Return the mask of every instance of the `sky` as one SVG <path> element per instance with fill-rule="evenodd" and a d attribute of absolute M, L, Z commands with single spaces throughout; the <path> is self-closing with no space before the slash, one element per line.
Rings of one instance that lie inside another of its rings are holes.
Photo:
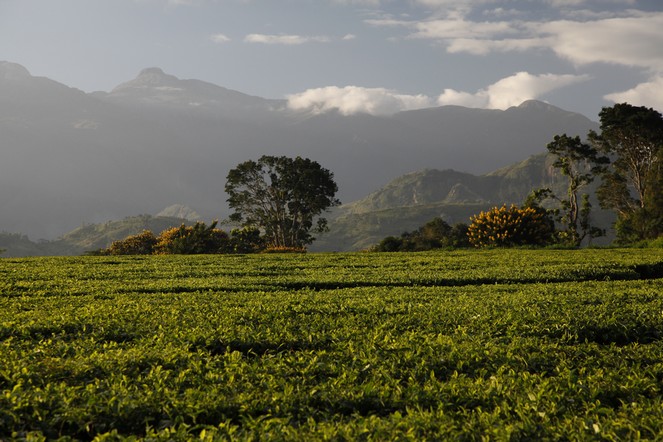
<path fill-rule="evenodd" d="M 453 105 L 501 110 L 534 98 L 571 111 L 579 112 L 596 121 L 601 108 L 621 101 L 663 110 L 663 0 L 201 0 L 0 0 L 0 59 L 21 64 L 36 76 L 44 76 L 87 92 L 112 90 L 116 85 L 135 78 L 142 69 L 155 66 L 182 79 L 198 79 L 259 97 L 287 99 L 290 107 L 321 112 L 334 109 L 348 115 L 358 112 L 385 114 L 430 106 Z"/>

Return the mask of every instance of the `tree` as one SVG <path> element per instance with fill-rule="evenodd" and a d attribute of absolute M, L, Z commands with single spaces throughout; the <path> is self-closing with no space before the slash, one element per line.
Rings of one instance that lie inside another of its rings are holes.
<path fill-rule="evenodd" d="M 622 242 L 628 242 L 655 237 L 663 230 L 659 222 L 651 222 L 662 211 L 660 198 L 655 197 L 663 184 L 663 175 L 660 171 L 663 153 L 663 117 L 654 109 L 622 103 L 603 108 L 599 114 L 601 134 L 590 132 L 589 139 L 596 148 L 610 157 L 611 161 L 610 167 L 602 174 L 602 182 L 597 193 L 601 206 L 616 211 L 618 218 L 616 225 L 618 237 Z"/>
<path fill-rule="evenodd" d="M 327 220 L 318 216 L 329 208 L 341 204 L 335 196 L 338 189 L 331 172 L 310 159 L 267 156 L 263 156 L 257 161 L 250 160 L 240 164 L 228 173 L 225 189 L 229 196 L 228 203 L 234 211 L 230 218 L 246 227 L 258 227 L 263 231 L 268 247 L 277 247 L 302 248 L 316 239 L 309 232 L 324 232 L 327 228 Z"/>
<path fill-rule="evenodd" d="M 560 198 L 551 193 L 548 194 L 560 203 L 562 213 L 560 219 L 565 228 L 560 234 L 563 242 L 578 247 L 586 236 L 594 237 L 601 235 L 601 230 L 591 226 L 590 219 L 591 206 L 587 194 L 579 194 L 581 189 L 591 183 L 599 173 L 603 171 L 605 166 L 610 160 L 606 157 L 600 155 L 595 147 L 581 141 L 580 137 L 570 137 L 565 134 L 555 136 L 552 142 L 547 145 L 547 151 L 556 157 L 553 166 L 559 170 L 563 176 L 567 177 L 568 185 L 566 198 Z"/>

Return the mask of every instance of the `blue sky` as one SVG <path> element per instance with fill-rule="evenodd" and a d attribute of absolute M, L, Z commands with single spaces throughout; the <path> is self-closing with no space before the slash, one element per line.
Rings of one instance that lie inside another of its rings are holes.
<path fill-rule="evenodd" d="M 663 1 L 655 0 L 145 0 L 0 0 L 0 59 L 22 64 L 35 76 L 44 76 L 85 91 L 108 90 L 135 77 L 142 68 L 157 66 L 180 78 L 195 78 L 264 98 L 287 98 L 293 108 L 336 109 L 344 113 L 365 112 L 384 114 L 406 109 L 452 104 L 474 107 L 503 109 L 534 98 L 596 119 L 601 107 L 624 101 L 663 110 Z"/>

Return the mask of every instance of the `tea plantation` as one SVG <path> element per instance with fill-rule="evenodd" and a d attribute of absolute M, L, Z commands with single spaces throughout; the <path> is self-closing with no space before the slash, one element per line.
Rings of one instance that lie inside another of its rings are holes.
<path fill-rule="evenodd" d="M 499 250 L 400 254 L 359 253 L 350 254 L 106 257 L 0 259 L 0 440 L 461 440 L 663 440 L 663 253 L 659 250 L 605 250 Z"/>

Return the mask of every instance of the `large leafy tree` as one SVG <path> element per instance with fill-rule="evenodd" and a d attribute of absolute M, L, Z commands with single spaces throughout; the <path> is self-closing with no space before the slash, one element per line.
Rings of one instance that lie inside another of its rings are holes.
<path fill-rule="evenodd" d="M 600 155 L 596 148 L 589 144 L 582 142 L 579 136 L 570 137 L 565 134 L 555 136 L 552 142 L 547 145 L 547 149 L 555 158 L 553 165 L 567 178 L 568 184 L 566 197 L 554 197 L 561 205 L 561 221 L 565 228 L 560 234 L 562 235 L 561 241 L 578 247 L 586 236 L 592 237 L 601 235 L 602 231 L 590 225 L 590 204 L 588 194 L 581 192 L 584 187 L 593 182 L 597 174 L 603 171 L 609 161 L 607 157 Z"/>
<path fill-rule="evenodd" d="M 603 207 L 615 210 L 618 216 L 617 233 L 620 240 L 627 242 L 655 237 L 660 234 L 663 228 L 660 223 L 661 199 L 656 196 L 660 193 L 663 183 L 661 170 L 663 158 L 663 118 L 659 112 L 651 108 L 633 106 L 626 103 L 603 108 L 599 115 L 601 124 L 601 133 L 590 132 L 589 137 L 594 146 L 611 158 L 610 166 L 603 175 L 602 183 L 598 190 L 599 201 Z"/>
<path fill-rule="evenodd" d="M 248 227 L 258 227 L 263 231 L 268 246 L 301 248 L 310 243 L 315 239 L 310 232 L 322 232 L 326 230 L 327 222 L 320 214 L 341 202 L 334 197 L 338 189 L 331 172 L 310 159 L 268 156 L 262 156 L 258 161 L 250 160 L 242 163 L 228 173 L 225 189 L 229 196 L 228 203 L 234 211 L 230 218 Z"/>

